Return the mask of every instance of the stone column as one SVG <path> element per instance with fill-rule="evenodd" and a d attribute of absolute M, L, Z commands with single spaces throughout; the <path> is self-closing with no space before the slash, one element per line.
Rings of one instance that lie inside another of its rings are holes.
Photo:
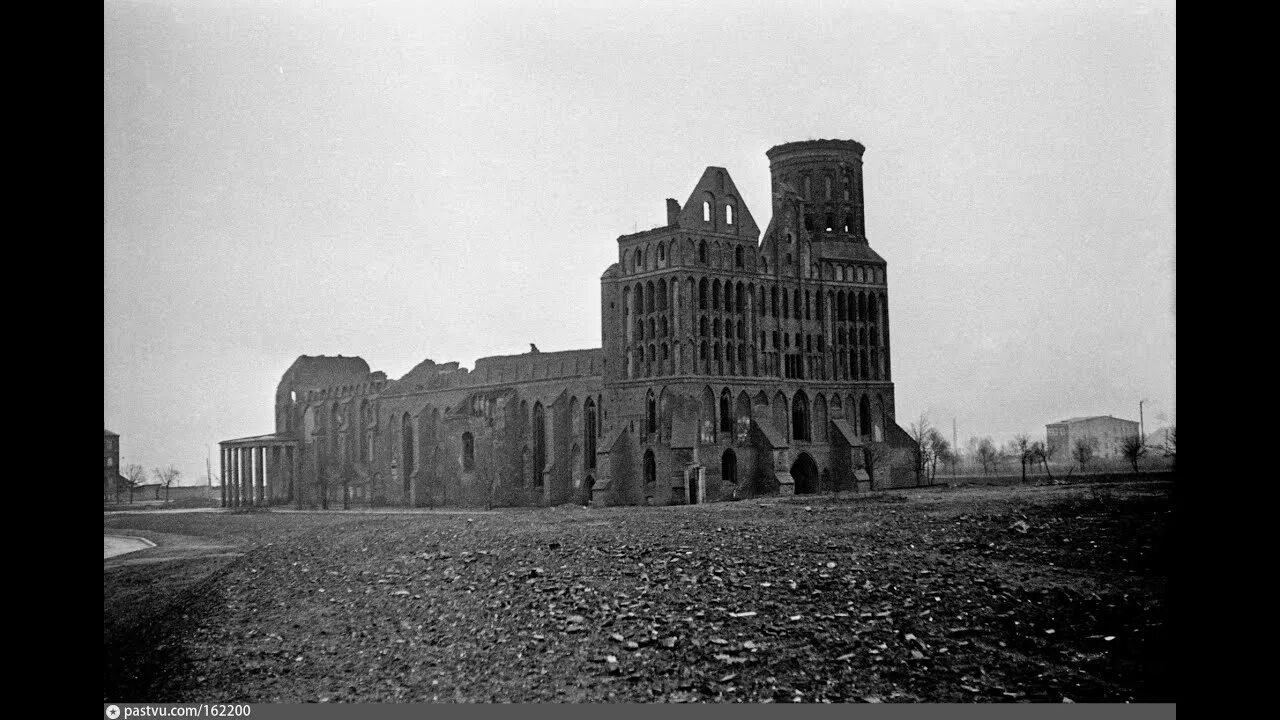
<path fill-rule="evenodd" d="M 230 497 L 230 503 L 231 507 L 239 507 L 240 465 L 240 459 L 237 447 L 232 446 L 227 449 L 229 461 L 231 466 L 231 475 L 229 482 L 228 492 Z"/>
<path fill-rule="evenodd" d="M 273 504 L 278 500 L 282 499 L 281 495 L 285 488 L 283 477 L 282 464 L 284 452 L 283 446 L 278 445 L 273 447 L 272 456 L 271 473 L 268 480 L 270 492 L 269 499 L 269 503 Z"/>
<path fill-rule="evenodd" d="M 225 446 L 220 446 L 220 488 L 221 498 L 220 507 L 227 508 L 227 479 L 228 475 L 227 452 Z"/>
<path fill-rule="evenodd" d="M 241 504 L 247 507 L 253 505 L 253 456 L 251 447 L 244 447 L 240 449 L 242 457 L 242 469 Z"/>
<path fill-rule="evenodd" d="M 254 504 L 260 506 L 265 505 L 265 466 L 266 446 L 259 446 L 251 450 L 255 457 L 255 473 L 256 491 Z"/>

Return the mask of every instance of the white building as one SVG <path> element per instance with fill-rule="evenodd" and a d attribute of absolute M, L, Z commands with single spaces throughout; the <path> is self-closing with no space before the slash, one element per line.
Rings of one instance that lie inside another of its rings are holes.
<path fill-rule="evenodd" d="M 1139 435 L 1139 422 L 1121 419 L 1109 416 L 1076 417 L 1046 425 L 1046 436 L 1050 446 L 1055 448 L 1054 458 L 1059 459 L 1070 459 L 1076 441 L 1081 438 L 1092 438 L 1096 441 L 1094 456 L 1102 458 L 1117 457 L 1122 455 L 1120 445 L 1124 438 Z"/>

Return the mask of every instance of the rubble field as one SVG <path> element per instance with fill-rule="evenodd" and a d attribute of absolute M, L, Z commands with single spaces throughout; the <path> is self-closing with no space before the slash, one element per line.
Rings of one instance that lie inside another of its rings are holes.
<path fill-rule="evenodd" d="M 845 496 L 817 495 L 676 507 L 502 509 L 401 514 L 273 511 L 104 517 L 105 531 L 155 538 L 158 547 L 107 561 L 104 570 L 105 702 L 1175 702 L 1170 668 L 1172 481 L 920 489 Z M 185 547 L 235 548 L 235 552 L 182 553 Z"/>

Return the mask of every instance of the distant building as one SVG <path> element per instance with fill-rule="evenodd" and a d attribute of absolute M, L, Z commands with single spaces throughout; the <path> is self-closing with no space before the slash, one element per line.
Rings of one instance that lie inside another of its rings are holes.
<path fill-rule="evenodd" d="M 1076 441 L 1081 438 L 1092 438 L 1096 441 L 1094 456 L 1102 458 L 1121 457 L 1120 443 L 1127 437 L 1139 435 L 1139 422 L 1108 416 L 1073 417 L 1072 418 L 1046 425 L 1046 436 L 1049 443 L 1055 450 L 1053 457 L 1060 459 L 1070 458 Z"/>
<path fill-rule="evenodd" d="M 117 491 L 124 479 L 119 472 L 119 435 L 104 429 L 104 500 L 110 500 L 115 498 Z"/>

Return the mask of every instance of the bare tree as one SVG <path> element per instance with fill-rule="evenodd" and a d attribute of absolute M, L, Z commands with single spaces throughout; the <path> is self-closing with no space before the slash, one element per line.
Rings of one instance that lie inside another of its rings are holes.
<path fill-rule="evenodd" d="M 1048 463 L 1048 459 L 1051 454 L 1045 442 L 1041 441 L 1034 441 L 1029 448 L 1029 453 L 1033 461 L 1037 461 L 1041 463 L 1050 481 L 1054 480 Z"/>
<path fill-rule="evenodd" d="M 1031 441 L 1029 435 L 1025 433 L 1020 433 L 1014 437 L 1012 443 L 1015 455 L 1019 459 L 1021 466 L 1021 481 L 1025 484 L 1027 480 L 1027 464 L 1032 459 L 1031 450 Z"/>
<path fill-rule="evenodd" d="M 171 465 L 165 468 L 161 468 L 157 467 L 152 470 L 153 475 L 157 481 L 165 489 L 165 501 L 168 502 L 169 498 L 169 489 L 172 484 L 178 480 L 181 474 L 179 470 Z"/>
<path fill-rule="evenodd" d="M 979 441 L 976 454 L 982 465 L 984 474 L 988 474 L 990 468 L 995 467 L 1000 453 L 990 437 L 985 437 Z"/>
<path fill-rule="evenodd" d="M 952 453 L 950 444 L 937 428 L 931 428 L 927 434 L 929 473 L 930 485 L 936 481 L 936 475 L 939 464 L 951 461 Z"/>
<path fill-rule="evenodd" d="M 927 419 L 926 415 L 921 414 L 919 420 L 909 425 L 908 433 L 915 442 L 916 446 L 912 451 L 913 470 L 916 477 L 916 485 L 921 487 L 923 478 L 927 472 L 931 460 L 930 431 L 936 432 Z"/>
<path fill-rule="evenodd" d="M 1096 438 L 1091 436 L 1079 438 L 1073 443 L 1072 456 L 1079 466 L 1082 472 L 1088 464 L 1093 458 L 1097 444 Z"/>
<path fill-rule="evenodd" d="M 1119 449 L 1122 455 L 1133 467 L 1135 474 L 1140 473 L 1139 466 L 1139 460 L 1147 455 L 1147 448 L 1143 439 L 1140 435 L 1134 434 L 1123 438 L 1119 443 Z"/>
<path fill-rule="evenodd" d="M 146 479 L 146 472 L 142 465 L 136 464 L 130 464 L 124 467 L 124 477 L 129 490 L 129 500 L 132 505 L 134 498 L 134 490 L 145 483 Z"/>
<path fill-rule="evenodd" d="M 876 471 L 877 467 L 889 458 L 890 448 L 886 443 L 868 442 L 862 445 L 864 465 L 868 473 L 871 489 L 874 490 L 876 485 Z"/>

